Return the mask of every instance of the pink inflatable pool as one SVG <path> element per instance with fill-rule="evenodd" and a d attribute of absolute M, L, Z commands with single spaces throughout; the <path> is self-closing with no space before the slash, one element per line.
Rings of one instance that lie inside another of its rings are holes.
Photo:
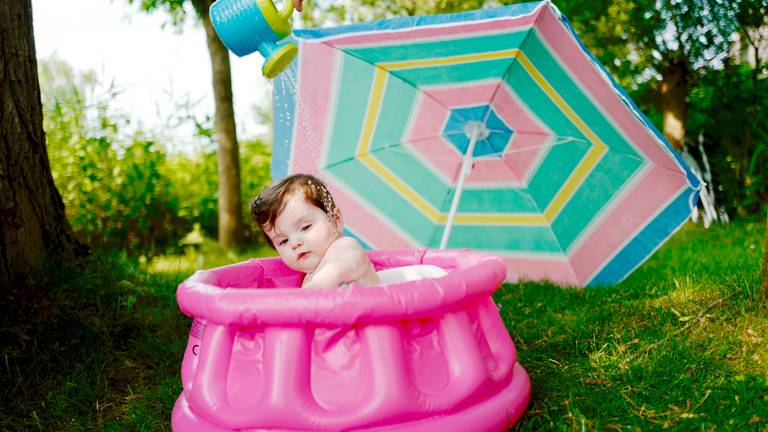
<path fill-rule="evenodd" d="M 516 422 L 525 410 L 530 394 L 530 381 L 517 361 L 515 347 L 500 318 L 491 296 L 504 280 L 506 269 L 502 259 L 468 251 L 423 250 L 402 252 L 370 251 L 376 271 L 425 264 L 444 268 L 443 276 L 365 287 L 352 284 L 349 288 L 310 290 L 292 288 L 300 285 L 302 275 L 288 268 L 277 258 L 257 259 L 197 273 L 179 286 L 177 297 L 182 312 L 195 318 L 182 364 L 183 391 L 174 408 L 172 422 L 175 431 L 304 431 L 327 430 L 433 431 L 501 431 Z M 405 271 L 403 279 L 415 279 Z"/>

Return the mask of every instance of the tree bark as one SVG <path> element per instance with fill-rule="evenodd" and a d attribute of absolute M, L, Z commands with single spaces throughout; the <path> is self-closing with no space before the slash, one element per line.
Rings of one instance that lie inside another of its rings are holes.
<path fill-rule="evenodd" d="M 0 286 L 18 289 L 29 282 L 29 276 L 48 264 L 73 259 L 84 248 L 74 238 L 65 215 L 64 203 L 53 181 L 46 147 L 33 30 L 31 0 L 4 1 L 0 10 L 0 93 Z"/>
<path fill-rule="evenodd" d="M 687 117 L 687 101 L 690 79 L 690 70 L 687 61 L 680 56 L 669 60 L 662 70 L 662 80 L 660 92 L 663 118 L 663 134 L 677 152 L 682 150 L 684 140 Z"/>
<path fill-rule="evenodd" d="M 214 129 L 218 147 L 217 155 L 218 167 L 218 223 L 219 243 L 226 248 L 230 248 L 242 245 L 244 240 L 240 178 L 239 154 L 234 115 L 230 65 L 228 51 L 216 34 L 210 19 L 209 10 L 212 0 L 193 0 L 193 4 L 204 25 L 211 60 L 215 109 Z"/>

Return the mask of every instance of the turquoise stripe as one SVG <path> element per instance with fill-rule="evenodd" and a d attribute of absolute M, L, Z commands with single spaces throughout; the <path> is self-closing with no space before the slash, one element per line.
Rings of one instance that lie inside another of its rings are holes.
<path fill-rule="evenodd" d="M 385 90 L 371 145 L 371 151 L 387 147 L 396 144 L 400 144 L 404 138 L 405 130 L 414 111 L 418 90 L 411 85 L 393 76 L 389 76 L 386 83 Z"/>
<path fill-rule="evenodd" d="M 527 190 L 537 205 L 543 211 L 549 204 L 575 168 L 586 154 L 591 146 L 586 138 L 559 109 L 519 64 L 515 64 L 504 78 L 519 99 L 536 118 L 543 119 L 546 125 L 556 137 L 555 144 L 548 150 L 539 167 L 530 179 Z M 574 141 L 563 141 L 569 137 L 573 137 Z"/>
<path fill-rule="evenodd" d="M 674 150 L 672 146 L 637 106 L 627 93 L 616 81 L 612 75 L 587 48 L 575 32 L 568 19 L 563 14 L 558 14 L 560 19 L 561 23 L 579 45 L 582 51 L 582 54 L 586 56 L 596 68 L 600 69 L 610 82 L 613 91 L 621 97 L 622 102 L 657 138 L 670 153 L 678 163 L 681 170 L 683 170 L 690 185 L 694 190 L 699 190 L 701 186 L 701 182 L 693 173 L 688 165 L 683 160 L 678 152 Z"/>
<path fill-rule="evenodd" d="M 522 49 L 527 57 L 542 75 L 566 102 L 601 140 L 613 150 L 623 152 L 635 157 L 642 158 L 610 122 L 599 110 L 596 102 L 586 95 L 579 85 L 560 65 L 554 58 L 552 54 L 542 42 L 534 31 L 526 41 Z"/>
<path fill-rule="evenodd" d="M 614 152 L 609 152 L 601 160 L 592 172 L 579 187 L 552 224 L 552 229 L 559 240 L 563 250 L 567 250 L 575 239 L 598 214 L 614 199 L 620 198 L 624 195 L 618 193 L 627 180 L 643 165 L 642 161 Z"/>
<path fill-rule="evenodd" d="M 371 206 L 378 209 L 393 225 L 408 233 L 420 244 L 428 244 L 435 228 L 432 222 L 408 202 L 396 191 L 385 184 L 358 160 L 353 160 L 325 169 L 329 172 Z"/>
<path fill-rule="evenodd" d="M 515 59 L 509 58 L 465 63 L 435 67 L 428 67 L 391 71 L 390 73 L 419 87 L 443 84 L 461 83 L 501 77 Z"/>
<path fill-rule="evenodd" d="M 506 213 L 521 214 L 531 213 L 536 214 L 540 213 L 536 203 L 525 189 L 509 187 L 505 189 L 471 189 L 465 188 L 461 197 L 458 208 L 458 213 Z M 441 210 L 445 213 L 448 213 L 453 195 L 451 193 Z"/>
<path fill-rule="evenodd" d="M 341 66 L 341 79 L 337 90 L 339 101 L 336 112 L 333 118 L 333 126 L 328 157 L 325 165 L 332 165 L 346 160 L 356 153 L 371 91 L 374 68 L 369 64 L 352 57 L 343 57 L 343 62 Z M 315 147 L 319 147 L 319 141 L 324 137 L 317 137 L 318 143 L 307 143 Z M 296 127 L 312 127 L 312 122 L 308 125 L 297 124 Z"/>
<path fill-rule="evenodd" d="M 553 253 L 562 253 L 558 242 L 548 227 L 524 226 L 504 226 L 453 225 L 447 246 L 449 248 L 470 248 L 490 250 L 508 250 L 524 252 Z M 443 231 L 442 225 L 437 230 L 427 247 L 438 247 Z"/>
<path fill-rule="evenodd" d="M 434 59 L 446 57 L 473 54 L 512 49 L 520 46 L 528 33 L 528 29 L 510 33 L 479 36 L 468 35 L 454 37 L 453 39 L 427 42 L 410 41 L 400 45 L 387 45 L 358 49 L 343 49 L 347 53 L 372 63 L 399 62 L 411 60 Z"/>
<path fill-rule="evenodd" d="M 391 150 L 378 152 L 374 155 L 379 161 L 390 169 L 393 173 L 414 190 L 437 211 L 443 206 L 444 199 L 449 192 L 450 188 L 442 179 L 435 176 L 431 171 L 426 169 L 409 151 L 402 151 L 402 149 L 393 149 Z"/>

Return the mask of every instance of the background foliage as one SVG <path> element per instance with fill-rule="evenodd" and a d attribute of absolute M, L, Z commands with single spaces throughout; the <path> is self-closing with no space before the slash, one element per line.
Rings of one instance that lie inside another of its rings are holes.
<path fill-rule="evenodd" d="M 141 126 L 133 124 L 130 116 L 113 107 L 113 100 L 119 91 L 110 86 L 103 86 L 92 72 L 79 72 L 57 60 L 40 61 L 40 78 L 44 108 L 44 124 L 54 179 L 64 201 L 69 219 L 77 235 L 93 248 L 123 249 L 130 254 L 152 254 L 179 249 L 178 241 L 198 223 L 208 237 L 215 238 L 217 230 L 217 181 L 216 156 L 209 119 L 195 119 L 182 111 L 175 119 L 168 119 L 168 129 L 162 133 L 142 130 Z M 268 182 L 270 147 L 264 141 L 257 140 L 241 143 L 241 165 L 243 169 L 244 202 Z M 197 136 L 184 143 L 177 143 L 172 129 L 179 129 L 188 123 L 194 123 Z M 258 241 L 248 227 L 245 236 Z"/>
<path fill-rule="evenodd" d="M 768 88 L 764 45 L 768 46 L 767 6 L 758 0 L 712 1 L 707 7 L 714 11 L 708 19 L 688 15 L 702 0 L 632 2 L 625 0 L 602 0 L 585 8 L 582 2 L 561 0 L 557 3 L 589 48 L 628 91 L 657 128 L 661 129 L 661 96 L 659 90 L 663 63 L 681 55 L 691 67 L 685 147 L 701 162 L 707 156 L 719 207 L 733 217 L 760 214 L 768 204 Z M 217 237 L 217 182 L 215 146 L 211 118 L 196 119 L 182 102 L 170 101 L 179 107 L 176 117 L 167 119 L 167 128 L 163 132 L 143 130 L 130 115 L 114 107 L 114 100 L 120 90 L 100 82 L 93 72 L 72 70 L 68 65 L 54 59 L 40 62 L 40 75 L 45 113 L 45 126 L 54 177 L 64 199 L 70 221 L 80 237 L 93 247 L 125 249 L 130 254 L 152 254 L 179 249 L 178 241 L 198 223 L 207 237 Z M 303 26 L 328 25 L 404 15 L 444 13 L 501 5 L 507 1 L 319 0 L 305 3 Z M 270 142 L 268 138 L 241 143 L 240 150 L 244 203 L 269 181 Z M 168 7 L 173 21 L 183 19 L 181 0 L 161 3 Z M 179 128 L 193 126 L 193 137 L 180 138 Z M 247 226 L 244 233 L 251 243 L 260 241 Z M 142 2 L 142 7 L 156 6 L 160 3 Z M 268 114 L 269 106 L 259 108 Z"/>

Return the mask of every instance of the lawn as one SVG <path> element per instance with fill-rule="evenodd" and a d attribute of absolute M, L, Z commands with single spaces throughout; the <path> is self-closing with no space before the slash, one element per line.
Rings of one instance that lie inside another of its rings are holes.
<path fill-rule="evenodd" d="M 759 301 L 759 273 L 764 225 L 761 220 L 704 228 L 689 224 L 621 285 L 596 289 L 565 289 L 546 284 L 528 282 L 503 286 L 494 296 L 517 347 L 520 361 L 530 374 L 533 390 L 531 403 L 515 430 L 768 430 L 768 307 Z M 147 261 L 130 259 L 115 254 L 96 253 L 86 269 L 44 274 L 25 300 L 11 294 L 1 301 L 3 347 L 0 416 L 0 430 L 105 430 L 110 431 L 169 430 L 171 408 L 180 391 L 179 368 L 190 320 L 177 310 L 174 288 L 198 266 L 215 266 L 266 253 L 262 250 L 226 255 L 210 243 L 203 246 L 202 255 L 167 256 Z"/>

